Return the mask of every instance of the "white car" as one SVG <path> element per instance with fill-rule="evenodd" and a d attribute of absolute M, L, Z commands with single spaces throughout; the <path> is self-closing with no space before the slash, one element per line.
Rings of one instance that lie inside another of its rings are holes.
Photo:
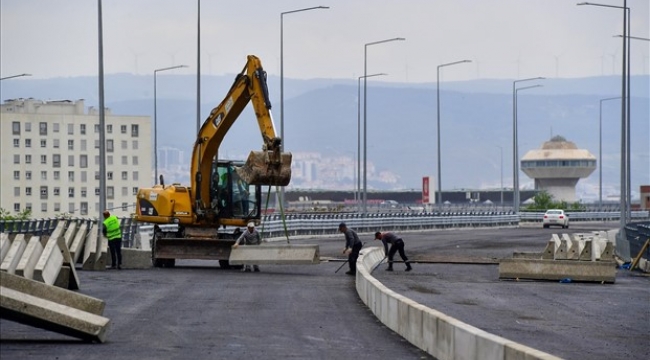
<path fill-rule="evenodd" d="M 549 228 L 549 226 L 560 226 L 563 228 L 569 228 L 569 218 L 567 214 L 563 210 L 559 209 L 550 209 L 546 211 L 543 217 L 543 228 Z"/>

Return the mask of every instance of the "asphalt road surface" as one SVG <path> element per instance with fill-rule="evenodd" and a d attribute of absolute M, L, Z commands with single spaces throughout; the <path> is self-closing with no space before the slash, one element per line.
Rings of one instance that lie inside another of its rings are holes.
<path fill-rule="evenodd" d="M 107 301 L 104 315 L 112 321 L 105 344 L 89 344 L 60 335 L 0 319 L 0 359 L 251 359 L 321 359 L 344 358 L 369 359 L 423 359 L 432 358 L 382 325 L 359 299 L 354 288 L 354 278 L 346 275 L 347 265 L 335 274 L 342 261 L 333 261 L 311 266 L 262 266 L 261 274 L 219 269 L 217 262 L 179 261 L 177 268 L 96 272 L 80 271 L 81 292 Z M 386 273 L 381 267 L 373 274 L 389 287 L 417 301 L 484 330 L 567 359 L 599 359 L 650 358 L 650 278 L 621 270 L 614 285 L 544 282 L 511 282 L 498 280 L 497 259 L 512 256 L 513 251 L 541 251 L 553 232 L 579 232 L 615 228 L 616 224 L 583 225 L 575 223 L 567 230 L 534 228 L 446 230 L 399 234 L 405 238 L 407 256 L 432 263 L 414 265 L 413 273 L 403 272 L 402 264 L 395 264 L 396 272 Z M 343 235 L 335 237 L 299 240 L 293 243 L 319 243 L 322 257 L 342 259 Z M 369 234 L 362 234 L 367 246 L 381 244 Z"/>

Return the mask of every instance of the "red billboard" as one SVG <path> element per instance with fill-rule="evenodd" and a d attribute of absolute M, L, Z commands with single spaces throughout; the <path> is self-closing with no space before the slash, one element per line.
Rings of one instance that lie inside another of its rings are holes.
<path fill-rule="evenodd" d="M 430 177 L 426 176 L 422 178 L 422 203 L 427 205 L 430 201 L 429 182 L 429 178 Z"/>

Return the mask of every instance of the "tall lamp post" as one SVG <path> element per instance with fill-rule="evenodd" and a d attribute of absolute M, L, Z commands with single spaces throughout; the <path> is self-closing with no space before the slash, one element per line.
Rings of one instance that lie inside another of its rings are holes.
<path fill-rule="evenodd" d="M 621 212 L 620 219 L 620 225 L 622 229 L 627 222 L 628 210 L 629 200 L 628 202 L 629 190 L 627 185 L 629 182 L 629 159 L 630 155 L 629 140 L 629 63 L 629 21 L 630 10 L 627 6 L 627 0 L 623 0 L 623 6 L 619 6 L 585 2 L 576 5 L 587 5 L 612 8 L 623 9 L 623 37 L 622 54 L 623 58 L 622 63 L 622 85 L 621 98 L 622 102 L 621 117 L 621 169 L 620 202 Z"/>
<path fill-rule="evenodd" d="M 158 180 L 158 158 L 157 149 L 158 151 L 157 144 L 157 73 L 160 72 L 175 69 L 189 67 L 186 65 L 178 65 L 174 66 L 168 67 L 154 70 L 154 163 L 155 171 L 154 180 L 154 184 L 157 184 Z"/>
<path fill-rule="evenodd" d="M 518 214 L 519 210 L 519 183 L 518 174 L 519 170 L 518 165 L 518 131 L 517 124 L 518 126 L 517 117 L 517 91 L 516 84 L 521 82 L 546 79 L 543 77 L 537 77 L 533 78 L 529 78 L 517 80 L 513 81 L 513 211 Z M 532 87 L 526 87 L 527 89 Z"/>
<path fill-rule="evenodd" d="M 280 150 L 284 151 L 285 146 L 284 129 L 284 82 L 283 59 L 283 24 L 284 16 L 288 14 L 313 10 L 322 9 L 330 9 L 326 6 L 317 6 L 315 7 L 304 8 L 283 12 L 281 12 L 280 41 L 280 135 L 281 141 L 280 146 Z M 280 193 L 280 201 L 283 202 L 284 200 L 284 187 L 282 187 Z"/>
<path fill-rule="evenodd" d="M 0 81 L 14 78 L 28 76 L 33 76 L 30 74 L 24 73 L 22 74 L 9 76 L 0 78 Z"/>
<path fill-rule="evenodd" d="M 388 39 L 367 43 L 364 46 L 364 77 L 363 75 L 364 83 L 364 128 L 364 140 L 363 138 L 364 147 L 363 168 L 364 166 L 363 177 L 363 214 L 367 214 L 367 76 L 367 50 L 369 46 L 390 42 L 395 41 L 405 41 L 405 38 L 397 37 L 399 38 L 394 38 Z"/>
<path fill-rule="evenodd" d="M 362 78 L 367 78 L 371 77 L 389 75 L 385 73 L 379 73 L 363 76 L 358 76 L 358 112 L 357 153 L 357 188 L 355 202 L 356 200 L 357 210 L 360 213 L 361 178 L 361 118 L 360 114 L 361 114 L 360 108 L 361 100 L 361 86 L 360 86 Z"/>
<path fill-rule="evenodd" d="M 438 206 L 442 206 L 441 175 L 441 152 L 440 119 L 440 99 L 439 80 L 440 68 L 454 65 L 464 63 L 468 63 L 472 60 L 462 60 L 459 61 L 443 64 L 437 66 L 437 124 L 437 157 L 438 187 L 438 198 L 437 202 Z"/>
<path fill-rule="evenodd" d="M 284 96 L 283 85 L 284 81 L 283 70 L 283 21 L 285 15 L 300 12 L 319 9 L 330 9 L 326 6 L 319 6 L 313 7 L 305 8 L 283 12 L 281 14 L 281 23 L 280 46 L 280 132 L 280 136 L 282 140 L 281 146 L 281 150 L 285 149 L 284 148 Z"/>
<path fill-rule="evenodd" d="M 599 163 L 599 211 L 602 211 L 602 164 L 603 160 L 602 155 L 602 112 L 603 102 L 610 100 L 618 99 L 621 97 L 613 97 L 600 100 L 599 123 L 599 155 L 598 159 Z"/>

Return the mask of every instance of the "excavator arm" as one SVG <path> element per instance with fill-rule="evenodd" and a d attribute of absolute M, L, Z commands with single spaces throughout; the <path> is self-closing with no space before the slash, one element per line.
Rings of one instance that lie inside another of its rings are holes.
<path fill-rule="evenodd" d="M 193 192 L 195 213 L 200 216 L 205 209 L 209 208 L 210 178 L 213 161 L 218 155 L 219 148 L 226 134 L 249 102 L 252 102 L 263 141 L 262 151 L 251 151 L 244 166 L 236 169 L 237 174 L 246 182 L 252 185 L 287 186 L 291 177 L 291 153 L 281 153 L 281 139 L 276 134 L 271 113 L 271 106 L 266 79 L 266 73 L 263 69 L 260 60 L 255 56 L 249 55 L 244 69 L 237 76 L 227 95 L 219 105 L 213 109 L 199 131 L 193 150 L 191 166 L 191 188 Z"/>

